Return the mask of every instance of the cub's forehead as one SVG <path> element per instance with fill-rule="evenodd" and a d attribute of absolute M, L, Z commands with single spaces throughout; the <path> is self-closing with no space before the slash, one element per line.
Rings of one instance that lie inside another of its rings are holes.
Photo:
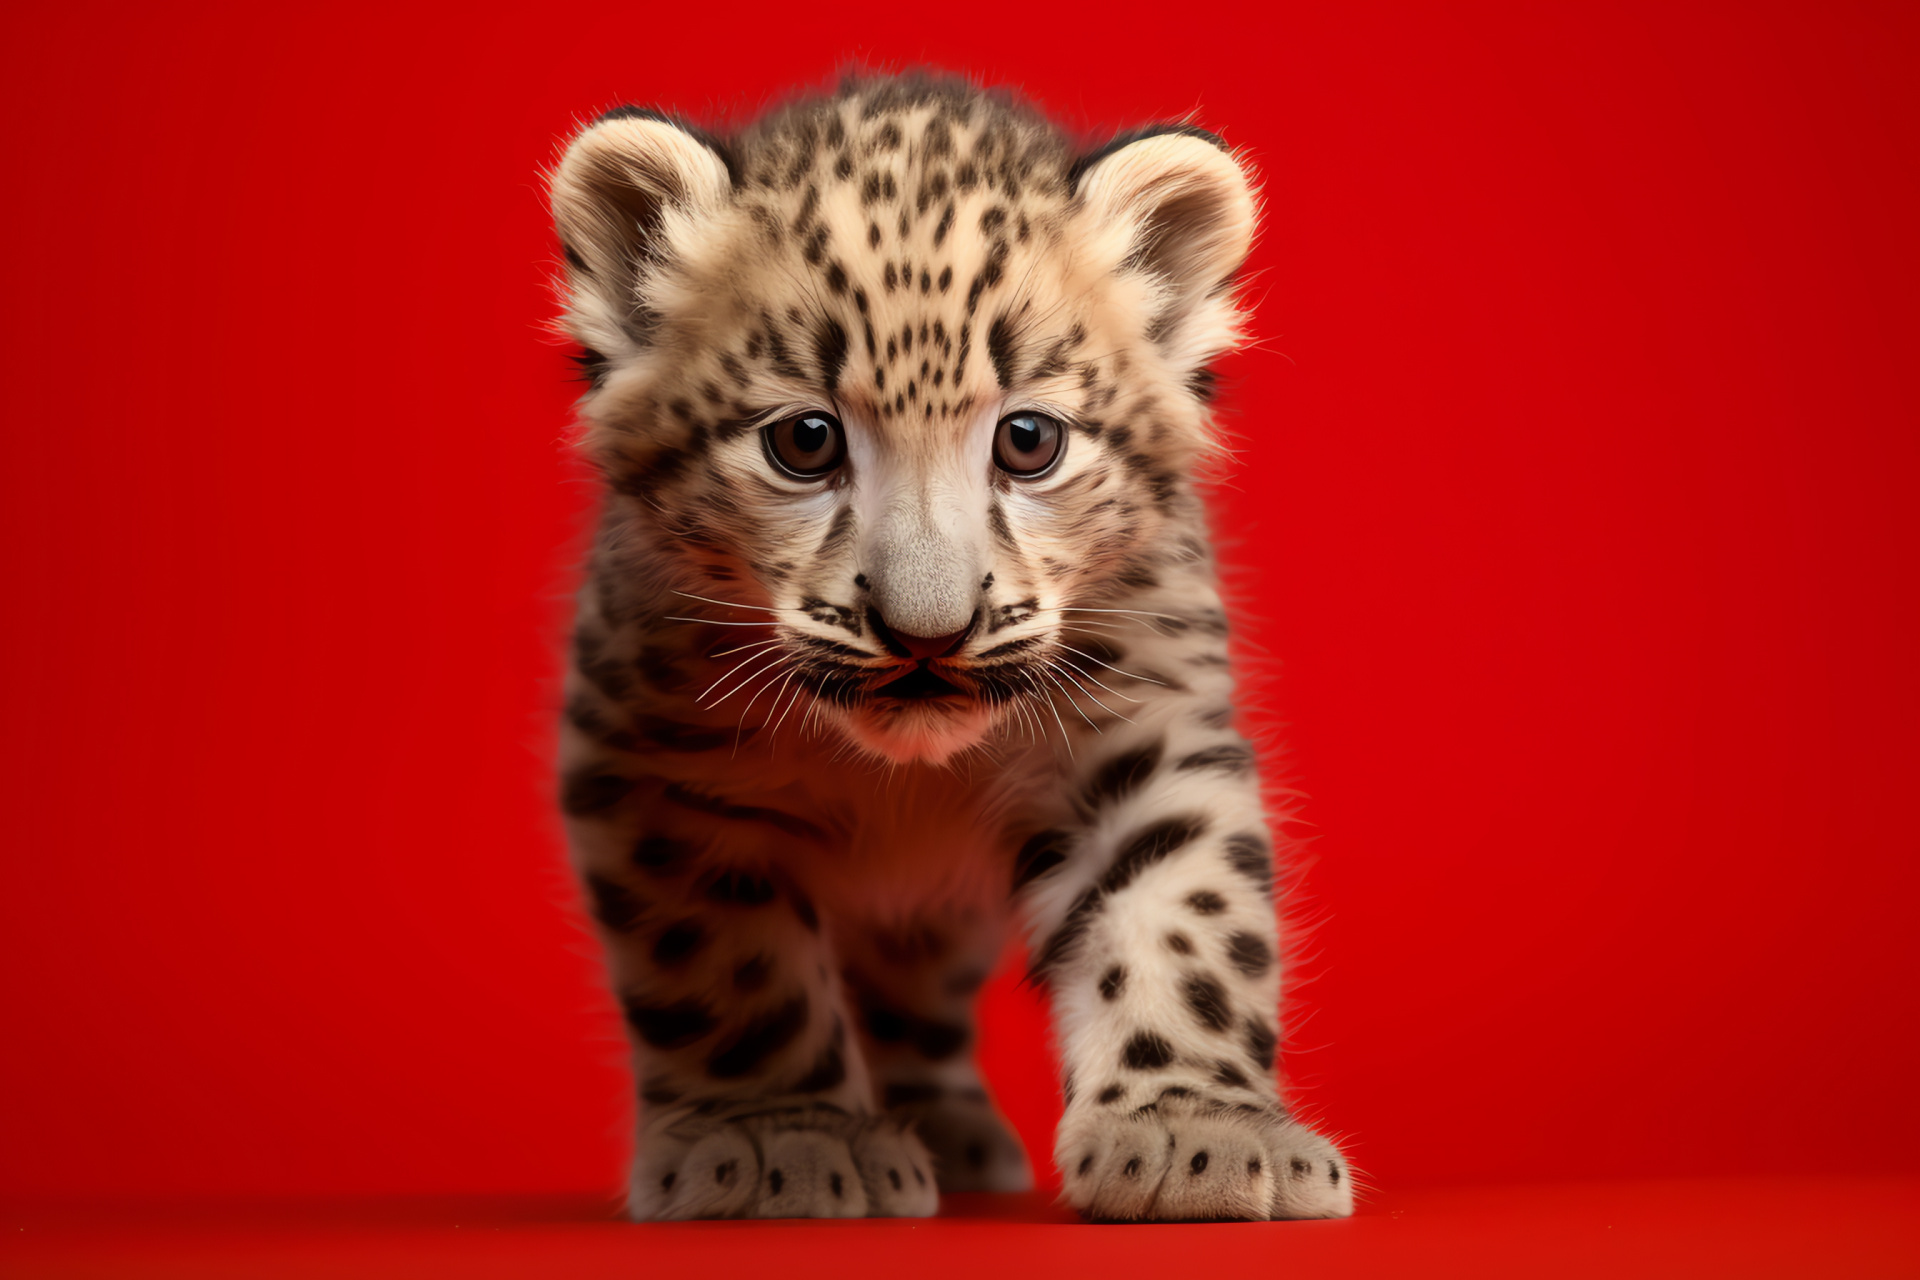
<path fill-rule="evenodd" d="M 737 345 L 743 364 L 766 363 L 817 379 L 817 368 L 831 371 L 833 396 L 900 425 L 966 420 L 984 397 L 1008 385 L 1011 370 L 995 365 L 1017 336 L 1035 339 L 1040 329 L 1072 330 L 1062 249 L 1072 195 L 1073 150 L 1068 139 L 1042 119 L 982 94 L 937 93 L 918 96 L 884 92 L 806 103 L 764 121 L 730 142 L 734 184 L 726 226 L 689 227 L 679 257 L 703 282 L 681 300 L 717 342 Z"/>

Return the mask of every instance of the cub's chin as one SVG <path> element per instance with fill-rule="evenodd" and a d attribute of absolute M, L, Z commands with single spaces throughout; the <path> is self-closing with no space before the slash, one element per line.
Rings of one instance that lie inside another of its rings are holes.
<path fill-rule="evenodd" d="M 844 712 L 843 727 L 853 742 L 868 753 L 898 763 L 918 761 L 939 765 L 983 740 L 995 719 L 991 707 L 977 700 L 960 696 L 922 700 L 875 698 Z"/>

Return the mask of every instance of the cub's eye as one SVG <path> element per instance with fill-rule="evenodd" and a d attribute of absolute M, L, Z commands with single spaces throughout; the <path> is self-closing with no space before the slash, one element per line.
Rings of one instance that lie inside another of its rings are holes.
<path fill-rule="evenodd" d="M 1023 412 L 1010 415 L 999 422 L 994 439 L 994 460 L 1001 469 L 1016 477 L 1026 479 L 1037 478 L 1050 470 L 1063 454 L 1067 431 L 1057 419 L 1039 413 Z"/>
<path fill-rule="evenodd" d="M 762 430 L 765 453 L 776 468 L 794 478 L 809 479 L 824 475 L 839 466 L 845 458 L 845 434 L 841 423 L 830 414 L 811 412 L 772 423 Z"/>

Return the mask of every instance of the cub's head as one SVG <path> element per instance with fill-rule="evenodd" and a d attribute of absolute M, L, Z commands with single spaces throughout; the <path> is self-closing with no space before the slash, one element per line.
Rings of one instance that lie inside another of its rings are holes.
<path fill-rule="evenodd" d="M 617 516 L 637 525 L 658 585 L 708 600 L 688 608 L 720 621 L 765 623 L 766 654 L 859 745 L 892 759 L 942 759 L 980 740 L 1000 717 L 1053 692 L 1071 618 L 1120 598 L 1153 566 L 1193 553 L 1199 528 L 1189 471 L 1209 446 L 1209 365 L 1240 333 L 1232 286 L 1254 233 L 1255 205 L 1247 174 L 1214 137 L 1184 125 L 1144 131 L 1085 153 L 1041 118 L 998 97 L 942 81 L 865 81 L 790 107 L 725 140 L 635 107 L 609 112 L 575 137 L 552 178 L 552 207 L 568 265 L 566 326 L 587 351 L 586 447 L 609 481 Z"/>

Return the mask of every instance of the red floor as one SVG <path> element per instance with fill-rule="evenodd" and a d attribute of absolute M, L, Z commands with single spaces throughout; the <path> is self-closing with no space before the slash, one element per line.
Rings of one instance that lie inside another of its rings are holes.
<path fill-rule="evenodd" d="M 1488 1277 L 1920 1277 L 1920 1179 L 1781 1178 L 1643 1182 L 1382 1192 L 1348 1222 L 1121 1227 L 1084 1227 L 1036 1198 L 959 1197 L 931 1221 L 797 1222 L 638 1226 L 610 1220 L 608 1205 L 588 1199 L 397 1201 L 147 1207 L 11 1206 L 0 1212 L 0 1276 L 23 1277 L 432 1277 L 668 1276 L 704 1280 L 743 1275 L 795 1278 L 874 1274 L 893 1267 L 904 1276 L 1204 1276 L 1214 1269 L 1226 1280 L 1266 1275 L 1332 1280 L 1351 1276 Z"/>

